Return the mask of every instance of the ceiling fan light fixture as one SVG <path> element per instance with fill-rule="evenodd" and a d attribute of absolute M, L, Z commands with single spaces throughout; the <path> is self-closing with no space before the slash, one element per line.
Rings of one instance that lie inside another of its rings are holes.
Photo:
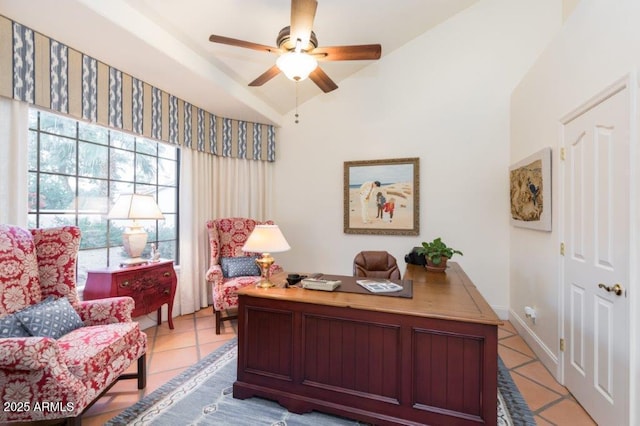
<path fill-rule="evenodd" d="M 316 59 L 306 53 L 293 51 L 284 54 L 279 57 L 276 62 L 277 67 L 291 80 L 296 81 L 301 81 L 307 78 L 311 72 L 315 70 L 318 65 Z"/>

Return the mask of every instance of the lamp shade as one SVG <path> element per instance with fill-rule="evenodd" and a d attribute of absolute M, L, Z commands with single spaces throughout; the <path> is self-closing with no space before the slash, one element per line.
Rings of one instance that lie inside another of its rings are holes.
<path fill-rule="evenodd" d="M 296 81 L 301 81 L 307 78 L 312 71 L 315 70 L 318 64 L 315 58 L 305 53 L 293 51 L 282 55 L 277 59 L 276 64 L 281 71 L 291 80 Z"/>
<path fill-rule="evenodd" d="M 151 195 L 137 194 L 121 194 L 108 214 L 108 219 L 113 219 L 154 220 L 165 219 L 162 213 L 154 199 Z"/>
<path fill-rule="evenodd" d="M 288 250 L 291 248 L 277 225 L 256 225 L 253 231 L 242 248 L 242 251 L 260 253 L 270 253 L 283 252 Z"/>

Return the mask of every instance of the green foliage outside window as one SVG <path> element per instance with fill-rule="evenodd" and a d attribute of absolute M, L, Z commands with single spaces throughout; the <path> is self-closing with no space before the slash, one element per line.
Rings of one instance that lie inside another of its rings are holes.
<path fill-rule="evenodd" d="M 108 211 L 120 194 L 134 192 L 154 195 L 166 219 L 162 221 L 144 221 L 144 225 L 150 237 L 143 257 L 149 256 L 150 243 L 156 243 L 163 257 L 177 260 L 178 163 L 179 159 L 177 148 L 150 140 L 31 108 L 29 120 L 29 227 L 48 227 L 66 225 L 77 225 L 83 230 L 79 258 L 79 279 L 84 270 L 98 268 L 114 264 L 126 257 L 122 248 L 122 234 L 129 222 L 122 220 L 107 220 Z"/>

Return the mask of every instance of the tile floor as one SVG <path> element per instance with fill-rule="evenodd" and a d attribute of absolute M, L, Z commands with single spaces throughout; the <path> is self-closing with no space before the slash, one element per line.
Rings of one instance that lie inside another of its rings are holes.
<path fill-rule="evenodd" d="M 530 408 L 538 425 L 561 425 L 582 426 L 597 425 L 577 402 L 564 386 L 560 385 L 541 362 L 523 339 L 519 335 L 511 323 L 506 322 L 498 330 L 498 352 L 514 381 Z"/>
<path fill-rule="evenodd" d="M 119 382 L 84 414 L 82 423 L 86 426 L 100 425 L 177 375 L 236 335 L 235 323 L 224 322 L 222 333 L 216 336 L 211 308 L 196 313 L 179 317 L 174 319 L 174 330 L 170 330 L 166 323 L 145 330 L 149 338 L 147 360 L 148 370 L 147 387 L 143 390 L 136 389 L 136 380 L 127 380 Z M 499 353 L 534 415 L 538 425 L 564 425 L 579 426 L 596 424 L 562 385 L 558 384 L 509 322 L 499 328 Z"/>

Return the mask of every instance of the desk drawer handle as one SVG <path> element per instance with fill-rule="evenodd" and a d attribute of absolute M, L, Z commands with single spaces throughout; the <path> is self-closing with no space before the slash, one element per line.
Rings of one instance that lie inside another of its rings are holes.
<path fill-rule="evenodd" d="M 124 288 L 129 287 L 130 284 L 128 280 L 123 282 L 119 285 Z"/>
<path fill-rule="evenodd" d="M 170 293 L 170 289 L 165 289 L 164 292 L 165 295 L 169 295 Z"/>
<path fill-rule="evenodd" d="M 166 279 L 167 278 L 171 276 L 171 273 L 167 271 L 168 272 L 164 272 L 163 275 Z"/>

